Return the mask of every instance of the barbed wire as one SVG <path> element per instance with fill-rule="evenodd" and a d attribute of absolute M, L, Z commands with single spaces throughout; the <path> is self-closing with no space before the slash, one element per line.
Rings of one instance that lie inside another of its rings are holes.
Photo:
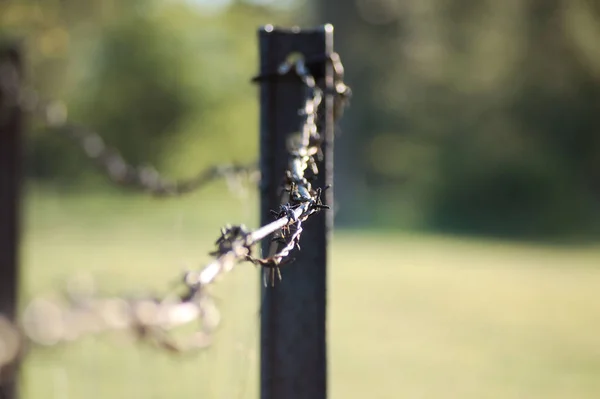
<path fill-rule="evenodd" d="M 127 162 L 120 152 L 114 148 L 108 146 L 100 135 L 91 129 L 67 121 L 68 111 L 66 105 L 60 101 L 45 101 L 41 100 L 38 93 L 30 88 L 21 91 L 20 105 L 27 112 L 37 117 L 45 128 L 49 129 L 73 141 L 80 146 L 83 152 L 98 168 L 104 172 L 112 183 L 129 188 L 141 190 L 153 196 L 160 197 L 168 197 L 179 196 L 193 192 L 216 180 L 225 179 L 230 189 L 234 190 L 240 188 L 240 181 L 258 182 L 260 178 L 257 162 L 242 164 L 223 164 L 210 166 L 202 170 L 189 179 L 173 180 L 163 177 L 152 165 L 145 165 L 135 166 Z"/>
<path fill-rule="evenodd" d="M 199 271 L 186 271 L 179 280 L 178 287 L 165 296 L 134 298 L 120 296 L 98 297 L 92 280 L 86 278 L 68 282 L 64 297 L 58 299 L 36 298 L 27 305 L 18 324 L 12 324 L 0 314 L 0 373 L 20 359 L 29 343 L 50 346 L 75 340 L 83 336 L 111 331 L 129 331 L 139 339 L 171 352 L 179 353 L 204 348 L 210 345 L 214 331 L 219 324 L 220 315 L 208 289 L 220 276 L 230 271 L 240 262 L 248 261 L 264 269 L 265 283 L 275 284 L 275 277 L 282 278 L 278 270 L 291 260 L 290 253 L 299 247 L 303 222 L 316 213 L 329 208 L 321 199 L 322 191 L 328 187 L 313 188 L 304 171 L 310 169 L 314 177 L 318 174 L 317 160 L 321 153 L 322 138 L 317 125 L 317 117 L 324 93 L 311 73 L 304 58 L 295 54 L 281 64 L 276 73 L 257 77 L 255 81 L 274 78 L 293 73 L 301 79 L 305 90 L 304 106 L 299 110 L 302 117 L 299 139 L 288 147 L 289 163 L 283 186 L 287 199 L 274 214 L 276 220 L 253 231 L 243 225 L 225 226 L 215 243 L 216 249 L 209 254 L 215 259 Z M 117 177 L 126 176 L 121 181 L 130 181 L 155 193 L 180 193 L 202 181 L 207 181 L 208 177 L 198 177 L 194 182 L 169 184 L 163 181 L 142 179 L 134 176 L 134 172 L 125 167 L 126 172 L 114 172 Z M 79 129 L 67 129 L 82 145 L 92 159 L 102 159 L 105 151 L 109 151 L 95 134 Z M 331 62 L 334 67 L 336 106 L 344 108 L 350 95 L 350 90 L 343 82 L 343 68 L 338 56 L 334 53 L 321 62 Z M 253 246 L 270 236 L 280 247 L 273 255 L 264 258 L 253 256 Z M 171 331 L 197 321 L 199 325 L 192 334 L 177 340 Z M 52 120 L 58 111 L 46 110 Z M 112 162 L 100 161 L 105 166 Z"/>

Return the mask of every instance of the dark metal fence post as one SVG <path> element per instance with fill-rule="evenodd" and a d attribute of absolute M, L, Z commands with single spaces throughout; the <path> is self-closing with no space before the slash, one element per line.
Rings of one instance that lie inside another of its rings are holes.
<path fill-rule="evenodd" d="M 19 97 L 21 73 L 20 51 L 14 46 L 0 44 L 0 314 L 14 322 L 16 310 L 18 279 L 18 229 L 21 147 L 22 119 L 19 104 Z M 12 399 L 16 397 L 15 369 L 9 370 L 0 370 L 0 399 Z M 15 348 L 4 348 L 10 350 Z"/>
<path fill-rule="evenodd" d="M 328 240 L 333 221 L 332 211 L 318 213 L 305 222 L 300 244 L 302 249 L 294 253 L 295 261 L 281 269 L 283 280 L 272 286 L 262 287 L 261 348 L 261 399 L 322 399 L 327 397 L 326 318 L 326 276 L 328 256 Z M 261 104 L 260 125 L 261 129 L 260 148 L 262 181 L 261 186 L 261 224 L 273 221 L 270 211 L 278 209 L 281 201 L 279 190 L 288 164 L 286 140 L 290 133 L 297 132 L 302 122 L 298 110 L 303 106 L 304 94 L 303 86 L 300 79 L 266 79 L 261 84 L 260 96 Z M 266 75 L 274 72 L 290 53 L 301 53 L 308 59 L 323 59 L 333 51 L 333 29 L 330 24 L 317 29 L 304 30 L 296 29 L 284 30 L 266 26 L 259 31 L 260 49 L 260 74 Z M 323 161 L 318 164 L 319 174 L 313 186 L 322 187 L 333 182 L 333 95 L 326 94 L 320 119 L 321 133 L 325 139 L 323 147 Z M 311 72 L 320 83 L 332 88 L 333 70 L 327 62 L 319 63 Z M 332 204 L 332 190 L 327 190 L 325 203 Z M 263 254 L 268 253 L 269 243 L 263 243 Z"/>

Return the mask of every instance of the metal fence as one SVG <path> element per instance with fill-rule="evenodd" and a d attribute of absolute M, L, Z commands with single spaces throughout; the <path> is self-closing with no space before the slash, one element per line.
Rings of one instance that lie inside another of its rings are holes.
<path fill-rule="evenodd" d="M 261 346 L 261 398 L 326 398 L 326 279 L 329 234 L 333 220 L 330 206 L 333 202 L 332 190 L 326 190 L 332 183 L 334 121 L 340 117 L 351 91 L 343 82 L 343 66 L 333 48 L 333 27 L 326 25 L 316 29 L 277 29 L 268 25 L 259 30 L 260 54 L 260 74 L 252 80 L 260 85 L 260 169 L 253 165 L 220 165 L 204 170 L 190 180 L 173 182 L 163 178 L 151 167 L 133 167 L 117 151 L 106 146 L 98 134 L 68 121 L 63 103 L 42 101 L 23 84 L 20 48 L 6 44 L 0 48 L 0 398 L 15 398 L 18 370 L 26 349 L 41 345 L 56 345 L 86 335 L 112 330 L 128 330 L 159 348 L 177 353 L 208 348 L 218 325 L 217 309 L 208 289 L 218 276 L 225 274 L 244 261 L 262 267 Z M 35 299 L 17 316 L 18 265 L 21 144 L 24 131 L 22 119 L 38 117 L 50 128 L 78 142 L 87 156 L 106 172 L 111 181 L 121 185 L 142 189 L 155 196 L 175 196 L 191 192 L 218 178 L 234 180 L 243 175 L 258 180 L 261 199 L 261 228 L 252 230 L 242 225 L 227 225 L 222 229 L 211 254 L 215 259 L 202 269 L 181 274 L 179 287 L 166 296 L 135 298 L 128 297 L 67 296 L 63 302 L 57 303 L 40 297 Z M 176 339 L 169 333 L 173 328 L 195 322 L 199 327 L 185 339 Z M 255 253 L 254 246 L 262 241 L 262 256 Z"/>

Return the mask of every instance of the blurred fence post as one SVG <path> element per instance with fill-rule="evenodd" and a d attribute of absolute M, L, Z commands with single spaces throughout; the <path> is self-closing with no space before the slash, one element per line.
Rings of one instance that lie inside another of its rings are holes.
<path fill-rule="evenodd" d="M 20 52 L 17 46 L 13 45 L 0 43 L 0 315 L 7 317 L 10 321 L 14 321 L 16 311 L 18 280 L 19 197 L 21 178 L 21 146 L 22 124 L 19 96 L 21 81 L 21 65 Z M 16 364 L 8 369 L 0 370 L 0 399 L 16 399 Z M 4 355 L 8 355 L 13 348 L 4 348 Z M 0 331 L 0 342 L 4 332 Z"/>
<path fill-rule="evenodd" d="M 322 399 L 327 397 L 326 299 L 326 276 L 328 257 L 328 241 L 333 222 L 333 211 L 325 211 L 310 217 L 303 225 L 304 230 L 300 241 L 301 251 L 294 252 L 295 261 L 281 269 L 283 280 L 265 288 L 261 278 L 262 289 L 260 385 L 261 399 Z M 304 87 L 300 80 L 295 78 L 281 77 L 262 81 L 260 92 L 261 109 L 260 116 L 261 221 L 263 225 L 274 220 L 269 211 L 278 209 L 281 202 L 280 190 L 289 161 L 286 144 L 289 133 L 297 132 L 302 122 L 299 109 L 303 107 Z M 327 55 L 333 52 L 333 29 L 330 24 L 319 28 L 306 30 L 294 29 L 286 30 L 265 26 L 259 30 L 261 75 L 273 74 L 290 53 L 302 53 L 307 60 L 318 59 L 324 61 L 311 64 L 311 72 L 322 87 L 333 88 L 333 69 L 325 60 Z M 332 183 L 333 173 L 333 95 L 326 93 L 319 122 L 321 127 L 320 134 L 324 136 L 323 159 L 318 165 L 319 174 L 313 185 L 320 188 Z M 326 204 L 333 204 L 332 190 L 328 190 L 324 199 Z M 269 250 L 269 243 L 265 242 L 262 247 L 264 256 Z"/>

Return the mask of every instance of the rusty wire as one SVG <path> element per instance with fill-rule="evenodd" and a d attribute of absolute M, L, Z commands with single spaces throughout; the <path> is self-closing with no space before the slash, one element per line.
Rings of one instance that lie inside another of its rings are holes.
<path fill-rule="evenodd" d="M 300 129 L 300 139 L 289 147 L 289 164 L 285 177 L 284 190 L 287 194 L 287 199 L 274 214 L 276 218 L 273 222 L 251 231 L 242 225 L 224 227 L 215 243 L 216 248 L 211 254 L 215 259 L 199 271 L 186 271 L 181 278 L 178 289 L 163 297 L 130 298 L 121 296 L 109 297 L 97 297 L 91 280 L 68 285 L 63 299 L 49 299 L 37 298 L 27 305 L 17 326 L 5 321 L 0 314 L 0 370 L 19 359 L 27 344 L 50 346 L 72 341 L 86 335 L 112 331 L 129 331 L 139 339 L 166 350 L 178 353 L 208 347 L 221 318 L 208 289 L 220 276 L 230 271 L 240 262 L 248 261 L 265 269 L 265 284 L 268 276 L 273 284 L 277 274 L 280 279 L 279 268 L 291 260 L 290 255 L 295 248 L 299 248 L 303 222 L 312 215 L 329 207 L 321 202 L 322 188 L 314 188 L 305 176 L 305 171 L 309 168 L 314 175 L 318 174 L 317 161 L 322 141 L 317 124 L 317 115 L 323 96 L 323 92 L 308 69 L 304 58 L 295 56 L 288 59 L 280 67 L 275 75 L 279 76 L 294 73 L 302 80 L 305 90 L 305 100 L 300 112 L 303 120 Z M 281 245 L 273 255 L 263 258 L 254 256 L 252 251 L 253 246 L 269 236 Z M 171 333 L 177 328 L 195 322 L 200 324 L 188 338 L 176 339 Z M 336 73 L 335 91 L 345 103 L 350 91 Z M 339 57 L 325 60 L 339 63 Z"/>

